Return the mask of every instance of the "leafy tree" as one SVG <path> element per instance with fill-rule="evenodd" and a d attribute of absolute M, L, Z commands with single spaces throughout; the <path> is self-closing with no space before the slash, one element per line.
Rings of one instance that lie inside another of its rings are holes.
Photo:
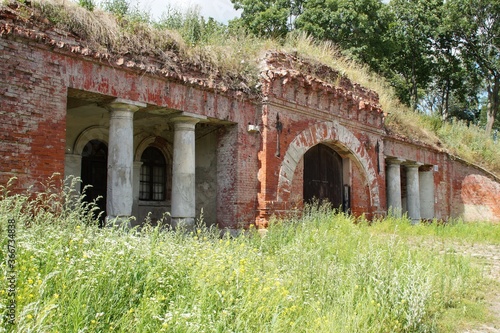
<path fill-rule="evenodd" d="M 402 101 L 416 110 L 423 92 L 427 89 L 432 79 L 432 72 L 434 57 L 432 49 L 434 29 L 440 25 L 440 9 L 443 0 L 392 0 L 389 5 L 393 20 L 389 27 L 388 36 L 395 48 L 393 55 L 388 60 L 388 65 L 386 73 L 389 77 Z"/>
<path fill-rule="evenodd" d="M 481 81 L 475 65 L 466 57 L 460 52 L 455 36 L 457 27 L 451 18 L 450 13 L 445 3 L 435 10 L 438 18 L 438 24 L 430 36 L 430 50 L 432 58 L 432 67 L 431 69 L 432 81 L 426 92 L 426 100 L 434 99 L 435 103 L 431 110 L 439 114 L 442 120 L 447 120 L 450 116 L 455 118 L 471 120 L 471 117 L 475 117 L 473 110 L 477 110 L 477 95 L 481 85 Z M 463 114 L 459 113 L 461 108 Z"/>
<path fill-rule="evenodd" d="M 460 52 L 470 61 L 473 62 L 474 66 L 480 73 L 483 78 L 487 93 L 488 99 L 488 105 L 486 115 L 486 132 L 491 133 L 494 124 L 499 112 L 500 104 L 500 4 L 500 0 L 449 0 L 447 7 L 450 13 L 450 20 L 456 25 L 455 36 Z"/>
<path fill-rule="evenodd" d="M 374 71 L 380 71 L 382 62 L 390 52 L 392 48 L 385 36 L 390 22 L 390 16 L 385 4 L 379 0 L 310 0 L 302 4 L 301 14 L 296 18 L 295 27 L 306 32 L 319 39 L 333 41 L 343 49 L 344 53 L 361 62 L 368 64 Z"/>
<path fill-rule="evenodd" d="M 282 0 L 231 0 L 236 10 L 242 9 L 243 11 L 240 18 L 236 19 L 252 33 L 260 37 L 283 38 L 291 28 L 293 23 L 293 17 L 301 7 L 302 1 Z"/>

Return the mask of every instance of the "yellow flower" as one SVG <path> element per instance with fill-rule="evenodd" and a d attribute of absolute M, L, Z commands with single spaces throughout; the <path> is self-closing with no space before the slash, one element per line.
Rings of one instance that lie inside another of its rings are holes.
<path fill-rule="evenodd" d="M 55 299 L 58 299 L 59 297 L 59 293 L 58 295 L 57 293 L 53 295 Z"/>
<path fill-rule="evenodd" d="M 27 317 L 28 319 L 32 319 L 33 318 L 31 314 L 28 314 Z"/>

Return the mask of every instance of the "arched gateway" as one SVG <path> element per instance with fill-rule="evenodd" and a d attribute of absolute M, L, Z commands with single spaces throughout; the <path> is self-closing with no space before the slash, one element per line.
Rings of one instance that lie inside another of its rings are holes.
<path fill-rule="evenodd" d="M 285 202 L 289 200 L 295 171 L 300 160 L 304 157 L 304 199 L 308 199 L 312 192 L 316 192 L 320 191 L 319 187 L 309 192 L 306 191 L 307 181 L 313 183 L 318 176 L 308 176 L 308 172 L 315 173 L 314 166 L 311 171 L 307 165 L 308 155 L 313 156 L 319 153 L 325 158 L 329 158 L 331 163 L 338 163 L 337 167 L 330 167 L 330 172 L 337 173 L 336 176 L 334 174 L 322 176 L 315 181 L 319 183 L 323 177 L 325 182 L 329 180 L 327 178 L 339 178 L 341 173 L 338 169 L 345 169 L 345 163 L 341 163 L 339 157 L 355 163 L 361 171 L 364 178 L 364 182 L 368 186 L 370 198 L 370 205 L 376 209 L 380 208 L 380 199 L 379 188 L 377 182 L 377 174 L 364 144 L 350 131 L 345 127 L 336 122 L 322 122 L 310 127 L 298 134 L 290 144 L 287 150 L 280 168 L 278 184 L 277 197 L 278 201 Z M 340 186 L 339 181 L 334 181 L 333 187 L 327 190 L 333 192 L 331 200 L 333 204 L 337 205 L 343 200 L 344 186 Z M 342 185 L 349 183 L 349 179 L 341 179 Z M 329 152 L 330 147 L 335 147 L 333 153 Z M 340 156 L 334 159 L 334 153 Z M 333 156 L 327 157 L 330 153 Z"/>
<path fill-rule="evenodd" d="M 319 144 L 314 146 L 305 153 L 304 158 L 303 187 L 303 198 L 304 202 L 312 202 L 317 199 L 321 202 L 326 201 L 331 203 L 333 207 L 337 208 L 341 207 L 345 210 L 349 206 L 344 200 L 343 163 L 342 157 L 332 148 L 324 144 Z"/>

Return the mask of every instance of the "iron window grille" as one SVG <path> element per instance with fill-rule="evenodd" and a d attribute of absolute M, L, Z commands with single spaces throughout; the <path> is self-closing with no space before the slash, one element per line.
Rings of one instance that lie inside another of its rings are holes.
<path fill-rule="evenodd" d="M 166 188 L 166 162 L 164 156 L 158 148 L 152 147 L 148 147 L 143 153 L 141 157 L 142 167 L 141 165 L 140 182 L 140 188 L 139 199 L 147 201 L 161 201 L 165 200 Z"/>

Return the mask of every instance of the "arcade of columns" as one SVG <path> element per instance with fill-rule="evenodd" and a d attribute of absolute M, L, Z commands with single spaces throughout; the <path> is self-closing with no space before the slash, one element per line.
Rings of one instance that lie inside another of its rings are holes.
<path fill-rule="evenodd" d="M 106 206 L 107 210 L 107 223 L 124 224 L 132 214 L 132 210 L 134 198 L 133 187 L 133 175 L 138 173 L 139 166 L 133 160 L 133 114 L 147 104 L 117 99 L 105 107 L 110 113 L 108 159 L 107 192 Z M 170 120 L 174 123 L 174 140 L 172 169 L 172 209 L 171 214 L 173 227 L 193 228 L 195 220 L 195 126 L 199 119 L 183 115 Z M 137 171 L 133 173 L 134 167 Z"/>
<path fill-rule="evenodd" d="M 108 159 L 107 195 L 107 221 L 122 224 L 132 215 L 132 209 L 134 200 L 133 175 L 138 173 L 140 165 L 133 161 L 133 114 L 146 105 L 142 103 L 117 99 L 105 107 L 110 113 Z M 174 227 L 193 228 L 195 219 L 195 127 L 199 119 L 185 115 L 171 119 L 174 124 L 174 140 L 172 168 L 172 223 Z M 421 163 L 407 161 L 397 158 L 387 158 L 387 202 L 388 212 L 399 218 L 403 212 L 401 170 L 403 166 L 406 171 L 406 209 L 408 216 L 415 225 L 422 219 L 432 219 L 434 215 L 434 183 L 432 166 L 423 168 Z"/>
<path fill-rule="evenodd" d="M 386 158 L 387 168 L 386 180 L 387 182 L 387 203 L 388 211 L 397 217 L 401 217 L 403 210 L 402 196 L 401 169 L 402 165 L 406 170 L 406 211 L 413 224 L 417 224 L 422 219 L 430 219 L 434 218 L 434 180 L 432 166 L 424 166 L 420 163 L 396 158 Z"/>

